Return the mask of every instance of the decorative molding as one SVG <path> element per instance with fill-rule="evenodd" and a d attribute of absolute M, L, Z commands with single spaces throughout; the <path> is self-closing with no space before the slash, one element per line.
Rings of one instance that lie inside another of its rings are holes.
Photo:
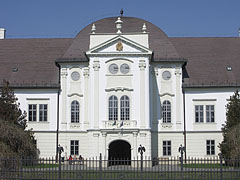
<path fill-rule="evenodd" d="M 67 71 L 66 72 L 65 70 L 61 72 L 61 76 L 62 78 L 66 78 L 68 74 Z"/>
<path fill-rule="evenodd" d="M 217 99 L 192 99 L 192 101 L 217 101 Z"/>
<path fill-rule="evenodd" d="M 138 132 L 133 132 L 133 136 L 136 137 L 138 136 Z"/>
<path fill-rule="evenodd" d="M 162 127 L 165 128 L 172 128 L 173 126 L 173 124 L 171 123 L 161 123 Z"/>
<path fill-rule="evenodd" d="M 102 136 L 105 137 L 107 136 L 107 132 L 102 132 Z"/>
<path fill-rule="evenodd" d="M 129 61 L 129 62 L 133 63 L 133 61 L 129 59 L 125 58 L 120 58 L 122 59 L 116 58 L 112 58 L 114 59 L 106 60 L 105 63 L 108 63 L 112 61 L 121 60 Z"/>
<path fill-rule="evenodd" d="M 26 98 L 26 100 L 37 100 L 41 101 L 46 100 L 50 100 L 50 98 Z"/>
<path fill-rule="evenodd" d="M 70 93 L 72 94 L 68 94 L 68 97 L 76 96 L 83 97 L 83 94 L 75 93 Z"/>
<path fill-rule="evenodd" d="M 99 137 L 99 133 L 93 133 L 93 137 Z"/>
<path fill-rule="evenodd" d="M 176 95 L 174 94 L 167 93 L 163 93 L 158 95 L 161 97 L 165 96 L 169 96 L 174 97 Z"/>
<path fill-rule="evenodd" d="M 146 137 L 146 133 L 140 133 L 140 137 Z"/>
<path fill-rule="evenodd" d="M 86 78 L 88 78 L 90 74 L 89 73 L 89 66 L 87 69 L 86 67 L 83 71 L 83 76 Z"/>
<path fill-rule="evenodd" d="M 118 91 L 123 91 L 121 92 L 126 91 L 133 91 L 133 89 L 121 87 L 117 87 L 113 88 L 105 89 L 106 92 L 110 92 L 113 91 L 117 92 Z"/>
<path fill-rule="evenodd" d="M 100 52 L 101 50 L 111 46 L 118 43 L 120 40 L 122 44 L 125 44 L 134 48 L 135 49 L 139 50 L 141 52 L 139 53 L 150 54 L 151 56 L 152 52 L 149 48 L 147 48 L 144 46 L 129 39 L 120 35 L 118 36 L 117 36 L 97 46 L 92 48 L 88 51 L 86 52 L 87 56 L 91 56 L 91 54 L 95 54 L 95 53 L 99 54 L 99 50 Z M 116 52 L 117 55 L 120 52 Z"/>
<path fill-rule="evenodd" d="M 80 128 L 81 127 L 79 123 L 71 123 L 70 126 L 70 128 Z"/>
<path fill-rule="evenodd" d="M 74 65 L 70 67 L 69 70 L 76 69 L 81 69 L 80 66 Z"/>
<path fill-rule="evenodd" d="M 154 67 L 153 72 L 155 76 L 158 76 L 159 75 L 158 68 L 159 67 Z"/>
<path fill-rule="evenodd" d="M 145 60 L 140 60 L 139 63 L 139 67 L 141 71 L 144 71 L 146 67 L 146 64 Z"/>
<path fill-rule="evenodd" d="M 93 61 L 93 65 L 94 71 L 99 71 L 100 67 L 99 61 L 98 60 L 94 60 L 96 61 Z"/>
<path fill-rule="evenodd" d="M 127 57 L 125 56 L 132 57 L 151 57 L 152 55 L 153 54 L 147 53 L 139 53 L 135 52 L 127 53 L 128 52 L 122 53 L 118 52 L 116 53 L 113 52 L 109 53 L 94 53 L 88 54 L 88 57 Z"/>
<path fill-rule="evenodd" d="M 175 71 L 175 75 L 177 76 L 181 76 L 182 74 L 182 73 L 180 68 L 176 68 Z"/>

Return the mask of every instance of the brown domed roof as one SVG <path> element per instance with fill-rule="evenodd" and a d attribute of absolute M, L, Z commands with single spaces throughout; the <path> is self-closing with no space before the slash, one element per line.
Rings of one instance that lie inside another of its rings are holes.
<path fill-rule="evenodd" d="M 123 26 L 121 30 L 124 33 L 141 32 L 142 30 L 143 23 L 145 23 L 147 27 L 147 32 L 149 32 L 149 47 L 154 53 L 154 60 L 161 59 L 179 59 L 179 56 L 175 48 L 171 42 L 168 37 L 161 29 L 149 22 L 142 19 L 131 17 L 120 17 L 123 22 Z M 96 33 L 116 33 L 115 21 L 117 20 L 117 17 L 109 17 L 111 18 L 106 18 L 99 20 L 90 24 L 80 31 L 74 39 L 64 55 L 63 54 L 62 59 L 67 60 L 74 59 L 78 61 L 86 59 L 84 52 L 88 51 L 90 38 L 91 28 L 93 23 L 96 25 Z"/>

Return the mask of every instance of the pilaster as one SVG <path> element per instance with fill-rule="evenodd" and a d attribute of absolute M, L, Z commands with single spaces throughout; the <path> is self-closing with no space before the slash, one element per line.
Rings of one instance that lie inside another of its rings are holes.
<path fill-rule="evenodd" d="M 89 97 L 88 99 L 89 95 L 89 68 L 85 68 L 83 72 L 83 74 L 85 82 L 84 102 L 85 102 L 84 105 L 84 116 L 85 114 L 84 121 L 84 128 L 87 129 L 89 128 Z"/>
<path fill-rule="evenodd" d="M 106 132 L 102 132 L 102 137 L 103 141 L 102 146 L 102 153 L 103 157 L 107 157 L 107 147 L 106 147 L 107 133 Z"/>
<path fill-rule="evenodd" d="M 176 79 L 176 127 L 177 129 L 181 129 L 181 83 L 180 85 L 181 81 L 181 77 L 182 73 L 181 71 L 181 67 L 176 67 L 175 71 Z"/>
<path fill-rule="evenodd" d="M 145 72 L 146 64 L 145 60 L 141 60 L 139 61 L 140 77 L 140 98 L 139 96 L 140 100 L 140 128 L 145 128 Z"/>
<path fill-rule="evenodd" d="M 137 140 L 138 132 L 133 132 L 133 157 L 136 158 L 137 158 L 137 148 L 138 150 L 137 144 Z"/>
<path fill-rule="evenodd" d="M 93 61 L 94 77 L 94 128 L 99 128 L 99 73 L 100 65 L 99 60 L 95 60 Z"/>
<path fill-rule="evenodd" d="M 61 113 L 62 111 L 61 125 L 61 127 L 64 131 L 66 128 L 67 121 L 66 118 L 66 110 L 67 98 L 66 100 L 67 96 L 67 77 L 68 73 L 67 72 L 67 68 L 62 68 L 61 71 L 61 96 L 62 104 L 62 108 Z"/>

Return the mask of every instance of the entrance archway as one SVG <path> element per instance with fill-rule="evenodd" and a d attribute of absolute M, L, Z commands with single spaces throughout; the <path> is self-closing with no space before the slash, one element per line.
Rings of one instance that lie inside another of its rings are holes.
<path fill-rule="evenodd" d="M 109 146 L 109 165 L 131 165 L 131 146 L 128 142 L 121 140 L 115 140 L 117 141 L 113 141 Z"/>

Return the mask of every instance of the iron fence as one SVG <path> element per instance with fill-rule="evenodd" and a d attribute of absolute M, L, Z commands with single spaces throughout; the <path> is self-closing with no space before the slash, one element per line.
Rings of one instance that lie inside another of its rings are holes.
<path fill-rule="evenodd" d="M 60 179 L 64 180 L 71 179 L 78 180 L 76 179 L 97 180 L 119 180 L 124 179 L 139 180 L 143 179 L 156 180 L 158 179 L 163 180 L 210 180 L 240 180 L 240 160 L 225 160 L 220 157 L 204 159 L 196 158 L 181 159 L 177 158 L 154 158 L 152 159 L 148 158 L 127 160 L 129 159 L 105 159 L 100 156 L 96 158 L 67 160 L 61 159 L 61 161 L 54 159 L 0 159 L 0 180 L 16 179 L 21 180 L 29 179 L 33 180 Z"/>

